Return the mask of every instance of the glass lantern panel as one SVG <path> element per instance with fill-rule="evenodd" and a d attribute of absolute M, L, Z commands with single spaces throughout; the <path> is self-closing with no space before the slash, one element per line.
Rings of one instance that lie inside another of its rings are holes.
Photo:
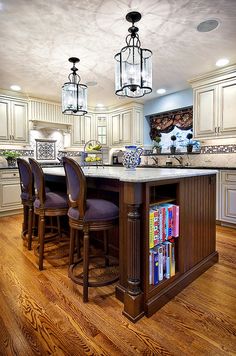
<path fill-rule="evenodd" d="M 142 64 L 142 72 L 143 86 L 152 88 L 152 57 L 151 59 L 152 53 L 148 50 L 142 50 L 143 63 Z"/>
<path fill-rule="evenodd" d="M 65 83 L 62 88 L 62 112 L 64 112 L 68 114 L 72 113 L 77 110 L 77 84 L 71 83 Z"/>
<path fill-rule="evenodd" d="M 131 92 L 136 90 L 135 86 L 140 86 L 141 84 L 141 63 L 140 52 L 138 48 L 139 47 L 131 47 L 127 46 L 124 51 L 121 52 L 122 68 L 122 86 L 128 85 L 131 86 Z M 133 84 L 134 87 L 132 87 Z"/>

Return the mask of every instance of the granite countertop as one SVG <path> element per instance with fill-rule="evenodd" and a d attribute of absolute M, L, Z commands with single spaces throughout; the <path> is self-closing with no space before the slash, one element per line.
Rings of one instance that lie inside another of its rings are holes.
<path fill-rule="evenodd" d="M 194 166 L 188 165 L 190 166 L 174 165 L 169 165 L 171 166 L 165 165 L 158 165 L 160 166 L 154 165 L 143 165 L 139 167 L 146 168 L 161 168 L 182 169 L 209 169 L 226 170 L 236 170 L 236 166 L 234 167 L 228 167 L 216 166 L 212 167 L 208 166 Z"/>
<path fill-rule="evenodd" d="M 203 175 L 216 174 L 217 172 L 216 170 L 212 170 L 188 169 L 177 169 L 147 168 L 140 168 L 136 170 L 127 170 L 123 167 L 82 167 L 83 171 L 86 177 L 105 178 L 116 179 L 125 182 L 146 182 L 162 180 L 167 180 L 179 178 L 184 178 Z M 60 167 L 53 167 L 51 168 L 43 168 L 44 173 L 48 175 L 65 176 L 64 168 Z"/>

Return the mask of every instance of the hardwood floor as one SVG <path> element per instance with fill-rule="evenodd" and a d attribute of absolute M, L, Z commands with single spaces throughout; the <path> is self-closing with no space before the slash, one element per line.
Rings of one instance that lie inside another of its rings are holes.
<path fill-rule="evenodd" d="M 219 263 L 213 266 L 149 319 L 145 317 L 135 324 L 130 323 L 122 314 L 123 306 L 114 296 L 114 286 L 89 289 L 89 303 L 83 305 L 82 298 L 82 288 L 74 284 L 67 276 L 67 258 L 62 259 L 60 265 L 45 263 L 45 270 L 39 271 L 36 264 L 36 258 L 33 251 L 28 251 L 20 236 L 21 221 L 22 216 L 0 217 L 0 355 L 126 355 L 236 355 L 236 229 L 217 227 L 217 247 L 220 256 Z"/>

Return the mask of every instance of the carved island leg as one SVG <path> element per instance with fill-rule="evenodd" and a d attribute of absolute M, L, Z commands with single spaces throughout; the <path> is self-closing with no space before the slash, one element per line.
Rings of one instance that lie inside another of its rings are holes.
<path fill-rule="evenodd" d="M 125 293 L 124 298 L 124 309 L 123 314 L 132 321 L 135 322 L 141 318 L 144 314 L 143 305 L 143 294 L 140 287 L 140 222 L 140 210 L 139 212 L 140 204 L 128 204 L 127 209 L 127 271 L 128 287 Z"/>

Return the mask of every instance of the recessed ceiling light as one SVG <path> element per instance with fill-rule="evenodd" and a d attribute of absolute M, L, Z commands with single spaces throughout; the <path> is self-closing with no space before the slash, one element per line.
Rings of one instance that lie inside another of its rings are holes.
<path fill-rule="evenodd" d="M 11 85 L 10 89 L 11 87 L 11 90 L 17 91 L 20 91 L 21 89 L 22 88 L 18 85 Z"/>
<path fill-rule="evenodd" d="M 105 106 L 101 103 L 98 103 L 96 106 L 100 108 L 103 108 Z"/>
<path fill-rule="evenodd" d="M 218 60 L 217 59 L 216 66 L 221 67 L 222 67 L 228 64 L 229 62 L 230 61 L 226 58 L 222 58 Z"/>
<path fill-rule="evenodd" d="M 157 94 L 162 94 L 166 93 L 166 89 L 162 88 L 158 89 L 157 92 L 156 90 Z"/>
<path fill-rule="evenodd" d="M 218 19 L 209 19 L 207 20 L 206 20 L 198 24 L 197 29 L 198 32 L 209 32 L 214 30 L 218 28 L 220 24 L 220 20 Z"/>
<path fill-rule="evenodd" d="M 95 81 L 89 81 L 85 84 L 88 86 L 96 86 L 98 83 Z"/>

